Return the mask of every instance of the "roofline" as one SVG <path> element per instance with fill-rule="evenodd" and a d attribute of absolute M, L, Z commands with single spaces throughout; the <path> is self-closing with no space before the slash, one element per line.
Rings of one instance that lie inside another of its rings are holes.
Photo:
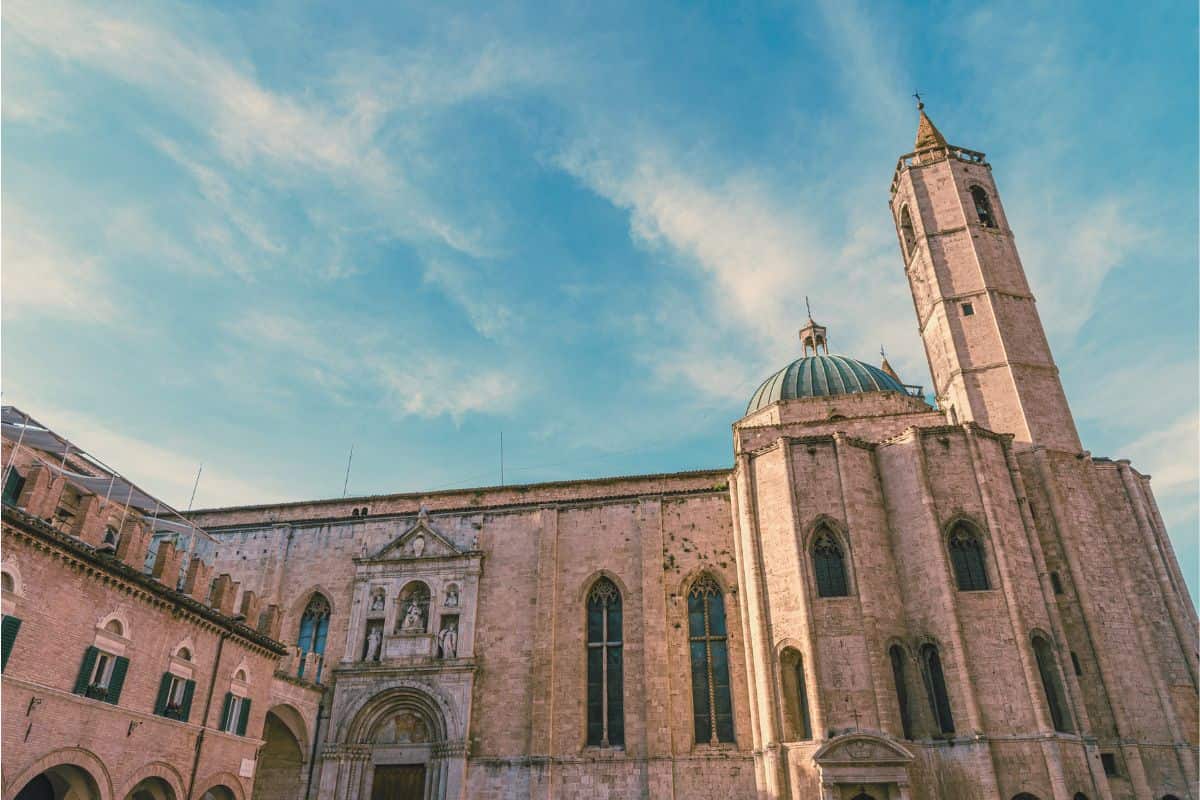
<path fill-rule="evenodd" d="M 623 475 L 519 484 L 509 484 L 395 493 L 390 493 L 280 502 L 195 509 L 184 515 L 188 517 L 199 515 L 238 511 L 247 511 L 294 508 L 305 506 L 325 506 L 343 503 L 354 503 L 387 500 L 415 500 L 487 492 L 512 491 L 528 491 L 578 485 L 594 485 L 625 481 L 643 481 L 675 478 L 726 477 L 733 472 L 733 466 L 723 468 L 693 470 L 677 472 Z"/>

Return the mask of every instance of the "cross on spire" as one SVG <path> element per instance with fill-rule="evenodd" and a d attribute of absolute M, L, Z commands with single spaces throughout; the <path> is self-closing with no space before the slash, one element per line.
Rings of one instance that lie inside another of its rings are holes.
<path fill-rule="evenodd" d="M 917 100 L 918 109 L 923 109 L 923 103 L 920 95 L 919 90 L 915 90 L 912 96 Z"/>

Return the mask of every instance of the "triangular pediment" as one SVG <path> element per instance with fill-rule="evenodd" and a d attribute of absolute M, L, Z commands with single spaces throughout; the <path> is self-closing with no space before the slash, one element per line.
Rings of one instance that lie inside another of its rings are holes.
<path fill-rule="evenodd" d="M 415 523 L 395 538 L 370 558 L 374 560 L 393 560 L 431 558 L 462 555 L 462 551 L 450 540 L 438 532 L 430 524 L 426 515 L 423 511 Z"/>
<path fill-rule="evenodd" d="M 859 732 L 840 736 L 823 745 L 812 757 L 820 765 L 848 764 L 906 764 L 913 759 L 913 755 L 903 747 L 890 739 L 875 735 Z"/>

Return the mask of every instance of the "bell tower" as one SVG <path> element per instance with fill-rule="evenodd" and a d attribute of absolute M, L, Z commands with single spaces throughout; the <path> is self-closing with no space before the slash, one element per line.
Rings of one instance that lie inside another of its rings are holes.
<path fill-rule="evenodd" d="M 1077 453 L 1082 447 L 992 174 L 984 154 L 949 144 L 918 103 L 919 122 L 914 152 L 900 157 L 891 186 L 891 207 L 938 402 L 952 421 L 974 421 L 990 430 L 1014 435 L 1017 446 L 1034 444 Z"/>

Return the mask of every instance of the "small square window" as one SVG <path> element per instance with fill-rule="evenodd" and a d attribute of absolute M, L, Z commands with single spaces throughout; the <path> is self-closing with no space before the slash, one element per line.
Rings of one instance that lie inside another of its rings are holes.
<path fill-rule="evenodd" d="M 1064 593 L 1063 587 L 1059 573 L 1053 570 L 1050 574 L 1050 579 L 1054 593 L 1059 596 Z"/>
<path fill-rule="evenodd" d="M 1105 775 L 1110 776 L 1115 776 L 1119 775 L 1115 754 L 1111 753 L 1101 753 L 1101 760 Z"/>
<path fill-rule="evenodd" d="M 965 316 L 970 316 L 974 315 L 974 311 L 973 304 L 968 302 L 961 305 L 962 315 Z"/>

